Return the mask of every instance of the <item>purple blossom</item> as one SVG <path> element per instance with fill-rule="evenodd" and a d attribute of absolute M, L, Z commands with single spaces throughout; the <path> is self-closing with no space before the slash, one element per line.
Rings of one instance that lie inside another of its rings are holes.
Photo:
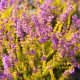
<path fill-rule="evenodd" d="M 3 80 L 7 78 L 9 80 L 13 80 L 13 77 L 11 73 L 9 72 L 7 72 L 5 71 L 2 78 Z"/>
<path fill-rule="evenodd" d="M 2 57 L 4 69 L 4 76 L 7 77 L 11 77 L 12 79 L 12 74 L 11 74 L 9 69 L 12 68 L 12 59 L 8 56 L 5 54 L 3 54 Z"/>
<path fill-rule="evenodd" d="M 70 56 L 75 56 L 75 54 L 73 50 L 70 50 Z"/>
<path fill-rule="evenodd" d="M 9 54 L 13 54 L 13 50 L 9 50 L 8 52 Z"/>
<path fill-rule="evenodd" d="M 70 74 L 73 74 L 75 71 L 74 67 L 72 70 L 71 68 Z"/>
<path fill-rule="evenodd" d="M 62 47 L 65 43 L 64 39 L 61 39 L 59 42 Z"/>
<path fill-rule="evenodd" d="M 42 62 L 43 61 L 46 60 L 46 57 L 42 56 L 44 57 L 41 57 Z"/>
<path fill-rule="evenodd" d="M 11 31 L 7 32 L 7 36 L 10 36 L 11 32 L 9 32 Z"/>
<path fill-rule="evenodd" d="M 2 56 L 4 68 L 4 70 L 9 70 L 7 69 L 12 67 L 12 59 L 8 56 L 4 54 Z"/>
<path fill-rule="evenodd" d="M 73 20 L 77 20 L 77 18 L 78 20 L 77 15 L 73 15 L 72 18 Z"/>
<path fill-rule="evenodd" d="M 78 69 L 80 69 L 80 65 L 78 65 Z"/>
<path fill-rule="evenodd" d="M 3 9 L 4 9 L 5 4 L 6 3 L 2 2 L 0 4 L 0 10 Z"/>
<path fill-rule="evenodd" d="M 53 1 L 54 0 L 44 0 L 45 4 L 50 5 Z"/>
<path fill-rule="evenodd" d="M 46 35 L 48 36 L 45 36 L 45 39 L 48 40 L 50 39 L 50 36 Z"/>
<path fill-rule="evenodd" d="M 31 55 L 35 54 L 37 52 L 34 50 L 30 50 Z"/>
<path fill-rule="evenodd" d="M 76 60 L 75 59 L 71 59 L 71 63 L 76 63 Z"/>
<path fill-rule="evenodd" d="M 73 34 L 72 37 L 74 38 L 78 38 L 80 36 L 77 34 Z"/>
<path fill-rule="evenodd" d="M 46 42 L 46 39 L 45 38 L 41 38 L 40 41 L 40 43 L 42 43 Z"/>
<path fill-rule="evenodd" d="M 73 9 L 72 5 L 69 3 L 67 5 L 66 11 L 61 14 L 60 17 L 61 22 L 65 22 L 67 17 L 68 17 L 69 14 Z"/>
<path fill-rule="evenodd" d="M 8 19 L 5 19 L 4 22 L 5 23 L 7 24 L 8 23 Z"/>
<path fill-rule="evenodd" d="M 51 6 L 52 11 L 53 10 L 57 8 L 55 6 Z"/>
<path fill-rule="evenodd" d="M 68 74 L 67 70 L 66 72 L 65 70 L 63 74 L 65 75 L 63 76 L 65 76 L 69 75 Z"/>
<path fill-rule="evenodd" d="M 80 20 L 79 18 L 76 22 L 77 25 L 80 29 Z"/>
<path fill-rule="evenodd" d="M 71 59 L 71 63 L 75 66 L 73 67 L 77 67 L 77 63 L 76 59 Z"/>
<path fill-rule="evenodd" d="M 74 50 L 77 51 L 80 49 L 76 46 L 75 48 L 74 46 Z"/>
<path fill-rule="evenodd" d="M 16 45 L 15 44 L 11 44 L 11 47 L 14 49 L 16 49 Z"/>
<path fill-rule="evenodd" d="M 15 0 L 11 0 L 10 3 L 11 6 L 14 4 Z"/>
<path fill-rule="evenodd" d="M 28 50 L 26 50 L 25 54 L 28 54 Z"/>
<path fill-rule="evenodd" d="M 58 41 L 59 41 L 57 37 L 55 37 L 57 36 L 53 34 L 52 37 L 52 42 L 56 45 L 58 45 Z"/>
<path fill-rule="evenodd" d="M 61 53 L 63 59 L 64 55 L 65 57 L 65 52 L 64 51 Z"/>
<path fill-rule="evenodd" d="M 26 14 L 23 13 L 22 16 L 22 18 L 26 18 Z"/>

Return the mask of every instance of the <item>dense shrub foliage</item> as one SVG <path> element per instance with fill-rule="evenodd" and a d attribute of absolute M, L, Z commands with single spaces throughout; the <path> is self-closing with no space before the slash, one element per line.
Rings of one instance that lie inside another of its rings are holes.
<path fill-rule="evenodd" d="M 69 80 L 70 76 L 70 75 L 75 73 L 75 68 L 76 68 L 80 69 L 80 18 L 80 1 L 78 0 L 35 0 L 32 2 L 28 2 L 28 0 L 1 0 L 0 5 L 0 80 Z"/>

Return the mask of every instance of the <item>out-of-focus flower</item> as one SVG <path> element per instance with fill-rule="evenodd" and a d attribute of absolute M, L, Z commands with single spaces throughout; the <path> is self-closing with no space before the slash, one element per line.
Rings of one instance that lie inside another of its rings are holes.
<path fill-rule="evenodd" d="M 78 65 L 78 69 L 80 69 L 80 65 Z"/>
<path fill-rule="evenodd" d="M 36 53 L 36 51 L 34 50 L 30 50 L 30 54 L 32 55 Z"/>
<path fill-rule="evenodd" d="M 79 18 L 76 22 L 76 23 L 80 30 L 80 20 Z"/>
<path fill-rule="evenodd" d="M 46 57 L 42 56 L 44 57 L 41 57 L 42 62 L 43 61 L 46 60 Z"/>
<path fill-rule="evenodd" d="M 8 56 L 4 54 L 2 56 L 4 68 L 4 70 L 7 70 L 12 67 L 12 59 Z"/>
<path fill-rule="evenodd" d="M 61 53 L 63 59 L 63 57 L 64 57 L 66 53 L 64 51 Z"/>
<path fill-rule="evenodd" d="M 78 20 L 77 15 L 73 15 L 72 18 L 73 20 L 77 20 L 77 18 Z"/>
<path fill-rule="evenodd" d="M 75 54 L 73 50 L 70 50 L 70 56 L 75 56 Z"/>
<path fill-rule="evenodd" d="M 28 50 L 26 50 L 25 54 L 28 54 Z"/>
<path fill-rule="evenodd" d="M 77 51 L 80 49 L 76 46 L 75 48 L 74 46 L 74 50 Z"/>
<path fill-rule="evenodd" d="M 71 68 L 70 74 L 73 74 L 75 71 L 74 67 L 72 70 Z"/>
<path fill-rule="evenodd" d="M 57 36 L 53 34 L 52 37 L 52 42 L 56 45 L 58 45 L 58 41 L 59 41 L 57 37 L 55 37 Z"/>
<path fill-rule="evenodd" d="M 4 69 L 4 75 L 6 78 L 11 77 L 12 79 L 12 75 L 10 71 L 10 68 L 12 68 L 12 59 L 8 56 L 5 54 L 3 54 L 2 57 Z"/>
<path fill-rule="evenodd" d="M 40 43 L 42 43 L 46 42 L 46 39 L 45 38 L 41 38 L 40 41 Z"/>

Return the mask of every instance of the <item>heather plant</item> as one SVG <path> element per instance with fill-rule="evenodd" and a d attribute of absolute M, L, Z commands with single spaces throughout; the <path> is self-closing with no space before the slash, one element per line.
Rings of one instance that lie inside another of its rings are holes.
<path fill-rule="evenodd" d="M 5 0 L 1 0 L 0 5 L 0 64 L 0 79 L 3 80 L 70 80 L 70 76 L 76 72 L 75 68 L 76 68 L 80 69 L 80 23 L 79 14 L 80 16 L 79 10 L 80 6 L 79 5 L 80 1 L 78 0 L 72 0 L 74 1 L 66 0 L 34 0 L 33 2 L 29 2 L 28 4 L 28 0 Z"/>

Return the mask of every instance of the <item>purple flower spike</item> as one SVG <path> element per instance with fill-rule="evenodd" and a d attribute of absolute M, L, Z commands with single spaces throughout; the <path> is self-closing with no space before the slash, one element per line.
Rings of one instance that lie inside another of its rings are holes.
<path fill-rule="evenodd" d="M 59 41 L 57 37 L 53 34 L 52 37 L 52 42 L 56 45 L 58 45 L 58 41 Z"/>
<path fill-rule="evenodd" d="M 12 59 L 8 56 L 4 54 L 5 55 L 2 55 L 4 68 L 6 71 L 7 69 L 12 67 Z"/>

